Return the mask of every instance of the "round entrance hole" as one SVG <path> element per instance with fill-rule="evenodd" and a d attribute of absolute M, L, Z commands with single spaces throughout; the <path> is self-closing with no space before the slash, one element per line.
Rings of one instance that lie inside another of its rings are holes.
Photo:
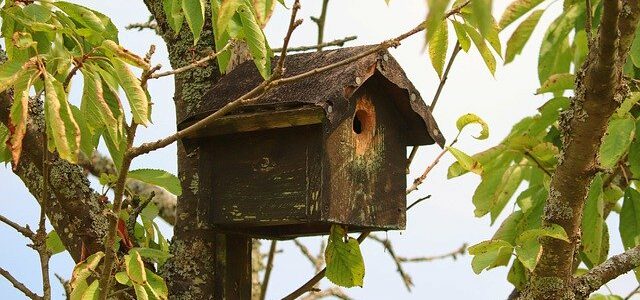
<path fill-rule="evenodd" d="M 372 122 L 370 114 L 366 111 L 361 109 L 356 111 L 355 115 L 354 115 L 352 128 L 355 133 L 357 134 L 361 134 L 370 130 L 371 128 L 371 122 Z"/>

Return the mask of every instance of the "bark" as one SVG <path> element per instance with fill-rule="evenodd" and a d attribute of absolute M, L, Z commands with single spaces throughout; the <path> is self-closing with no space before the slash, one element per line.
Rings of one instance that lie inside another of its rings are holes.
<path fill-rule="evenodd" d="M 572 100 L 570 109 L 561 116 L 560 126 L 562 130 L 563 146 L 557 169 L 552 178 L 549 197 L 546 204 L 543 220 L 545 225 L 558 224 L 564 228 L 569 238 L 570 243 L 548 237 L 541 240 L 543 250 L 529 286 L 523 293 L 522 298 L 543 299 L 571 299 L 580 298 L 572 287 L 573 262 L 580 243 L 580 230 L 583 209 L 591 181 L 600 169 L 597 156 L 602 138 L 605 134 L 609 119 L 626 95 L 627 88 L 623 81 L 623 67 L 637 26 L 640 9 L 637 1 L 629 1 L 605 0 L 601 23 L 596 41 L 592 43 L 589 55 L 577 75 L 575 96 Z"/>
<path fill-rule="evenodd" d="M 214 270 L 216 254 L 216 234 L 208 223 L 209 203 L 202 203 L 198 197 L 198 180 L 197 165 L 199 158 L 199 150 L 179 142 L 177 154 L 178 158 L 178 176 L 182 183 L 183 193 L 178 199 L 177 215 L 171 251 L 173 255 L 162 271 L 170 292 L 170 299 L 213 299 L 214 285 Z M 146 5 L 158 23 L 158 31 L 166 43 L 171 64 L 174 69 L 190 64 L 193 60 L 203 57 L 215 48 L 210 18 L 206 17 L 206 22 L 198 44 L 193 47 L 193 37 L 185 22 L 180 33 L 176 34 L 168 27 L 161 0 L 145 0 Z M 219 78 L 217 64 L 212 63 L 207 66 L 193 69 L 175 76 L 175 90 L 174 101 L 176 108 L 177 120 L 181 120 L 190 111 L 199 107 L 205 94 Z M 210 9 L 208 5 L 206 15 L 210 16 Z"/>
<path fill-rule="evenodd" d="M 61 159 L 55 154 L 50 155 L 52 163 L 51 167 L 50 180 L 51 199 L 47 201 L 46 213 L 51 223 L 75 261 L 79 261 L 83 253 L 83 246 L 87 255 L 104 249 L 102 239 L 107 231 L 108 221 L 104 214 L 105 202 L 100 195 L 91 189 L 88 181 L 81 168 Z M 38 99 L 31 99 L 29 110 L 30 118 L 27 128 L 27 133 L 23 142 L 23 149 L 19 165 L 13 172 L 19 176 L 31 193 L 41 203 L 43 176 L 42 169 L 43 145 L 42 140 L 44 124 L 42 109 L 42 102 Z M 3 92 L 0 96 L 0 119 L 6 126 L 9 116 L 10 105 L 12 101 L 10 95 Z"/>

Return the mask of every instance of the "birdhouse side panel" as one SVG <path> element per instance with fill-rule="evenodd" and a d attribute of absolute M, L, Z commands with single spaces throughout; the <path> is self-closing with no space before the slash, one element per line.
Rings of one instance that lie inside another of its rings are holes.
<path fill-rule="evenodd" d="M 321 157 L 321 125 L 316 125 L 305 126 L 230 134 L 216 137 L 211 139 L 204 150 L 206 161 L 202 167 L 209 178 L 211 189 L 208 196 L 211 205 L 214 224 L 236 227 L 294 224 L 309 221 L 308 206 L 318 206 L 312 202 L 317 200 L 317 192 L 320 188 L 320 175 L 318 171 Z"/>
<path fill-rule="evenodd" d="M 384 230 L 387 229 L 403 229 L 405 225 L 406 185 L 405 173 L 406 159 L 406 143 L 403 129 L 404 123 L 387 93 L 372 82 L 368 82 L 352 97 L 352 116 L 348 118 L 326 137 L 325 170 L 327 200 L 323 208 L 323 220 L 359 227 Z"/>

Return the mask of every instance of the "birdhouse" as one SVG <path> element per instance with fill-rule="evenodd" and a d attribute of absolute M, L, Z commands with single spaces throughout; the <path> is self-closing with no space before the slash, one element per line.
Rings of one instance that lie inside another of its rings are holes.
<path fill-rule="evenodd" d="M 347 225 L 349 231 L 404 229 L 406 220 L 406 188 L 407 146 L 438 143 L 442 147 L 444 140 L 428 108 L 399 65 L 387 51 L 380 51 L 339 67 L 273 88 L 257 100 L 218 119 L 205 128 L 185 138 L 185 143 L 198 147 L 200 155 L 198 194 L 212 218 L 211 222 L 221 231 L 239 233 L 258 238 L 288 239 L 300 236 L 328 234 L 331 224 Z M 262 80 L 252 61 L 240 65 L 214 85 L 201 107 L 195 108 L 179 126 L 183 128 L 215 112 L 260 84 Z M 286 60 L 286 76 L 293 76 L 361 54 L 374 46 L 362 46 L 335 50 L 289 55 Z"/>

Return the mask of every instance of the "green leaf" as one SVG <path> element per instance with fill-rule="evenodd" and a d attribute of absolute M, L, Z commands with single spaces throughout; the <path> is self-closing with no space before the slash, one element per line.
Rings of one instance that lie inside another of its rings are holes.
<path fill-rule="evenodd" d="M 465 153 L 453 147 L 449 147 L 448 150 L 456 159 L 457 161 L 463 169 L 473 172 L 477 174 L 482 174 L 482 165 L 476 160 Z"/>
<path fill-rule="evenodd" d="M 640 101 L 640 92 L 631 92 L 628 97 L 627 97 L 616 111 L 617 116 L 620 118 L 624 118 L 626 114 L 630 112 L 633 107 Z"/>
<path fill-rule="evenodd" d="M 640 242 L 640 193 L 631 187 L 630 187 L 625 190 L 623 206 L 620 215 L 619 231 L 625 251 L 634 247 Z"/>
<path fill-rule="evenodd" d="M 104 256 L 104 252 L 97 252 L 76 265 L 73 270 L 71 279 L 69 283 L 71 289 L 74 289 L 96 271 L 97 267 Z"/>
<path fill-rule="evenodd" d="M 0 123 L 0 162 L 4 162 L 5 163 L 11 161 L 11 153 L 6 143 L 9 138 L 9 130 L 4 124 Z"/>
<path fill-rule="evenodd" d="M 560 15 L 557 19 L 552 22 L 544 36 L 539 53 L 538 68 L 539 79 L 542 84 L 549 76 L 555 73 L 559 73 L 557 66 L 559 64 L 558 60 L 563 53 L 563 42 L 567 43 L 566 38 L 568 35 L 575 27 L 576 20 L 580 14 L 580 12 L 584 10 L 583 4 L 571 7 L 566 13 Z"/>
<path fill-rule="evenodd" d="M 150 270 L 146 268 L 147 282 L 147 288 L 154 294 L 155 298 L 163 300 L 168 299 L 168 288 L 163 278 L 154 273 Z"/>
<path fill-rule="evenodd" d="M 217 18 L 219 14 L 220 5 L 219 0 L 211 0 L 212 18 L 211 22 L 213 25 L 213 30 L 214 34 L 216 51 L 219 52 L 223 49 L 230 40 L 230 36 L 229 31 L 219 32 L 219 28 L 217 25 Z M 217 60 L 220 72 L 222 74 L 226 73 L 231 56 L 230 51 L 224 51 L 217 56 Z M 233 12 L 235 13 L 235 9 Z"/>
<path fill-rule="evenodd" d="M 150 70 L 150 64 L 141 57 L 131 52 L 115 42 L 111 40 L 104 40 L 101 45 L 105 50 L 107 50 L 110 55 L 118 57 L 129 64 L 140 68 L 144 70 Z"/>
<path fill-rule="evenodd" d="M 619 118 L 614 116 L 610 121 L 602 143 L 599 150 L 600 165 L 604 168 L 610 168 L 614 167 L 627 150 L 632 142 L 635 132 L 635 120 L 630 115 L 623 118 Z"/>
<path fill-rule="evenodd" d="M 541 249 L 541 246 L 538 239 L 544 236 L 559 239 L 564 241 L 568 241 L 567 235 L 564 229 L 560 226 L 552 223 L 550 227 L 532 229 L 524 231 L 517 239 L 516 244 L 516 255 L 523 266 L 531 271 L 534 269 Z"/>
<path fill-rule="evenodd" d="M 116 281 L 121 284 L 124 285 L 129 286 L 132 284 L 130 279 L 125 271 L 123 271 L 115 274 Z"/>
<path fill-rule="evenodd" d="M 58 151 L 60 157 L 73 163 L 77 163 L 78 156 L 80 148 L 81 136 L 81 132 L 79 126 L 75 120 L 65 92 L 61 83 L 54 78 L 51 74 L 47 73 L 44 75 L 45 101 L 45 117 L 48 135 Z"/>
<path fill-rule="evenodd" d="M 106 128 L 106 132 L 110 135 L 112 139 L 117 140 L 117 128 L 118 124 L 116 119 L 104 96 L 103 85 L 100 75 L 97 74 L 86 68 L 82 68 L 82 72 L 84 79 L 84 86 L 81 105 L 81 109 L 90 130 L 94 133 L 97 129 Z"/>
<path fill-rule="evenodd" d="M 462 50 L 466 52 L 470 49 L 471 41 L 469 37 L 464 28 L 464 25 L 454 20 L 450 22 L 452 22 L 456 35 L 458 41 Z"/>
<path fill-rule="evenodd" d="M 180 32 L 182 25 L 184 21 L 184 15 L 182 11 L 182 3 L 181 5 L 182 0 L 163 0 L 163 7 L 165 14 L 167 17 L 167 21 L 169 25 L 176 35 Z M 218 1 L 214 0 L 212 1 Z"/>
<path fill-rule="evenodd" d="M 496 157 L 497 157 L 504 153 L 506 147 L 503 145 L 499 145 L 476 154 L 471 157 L 478 162 L 483 166 L 490 161 L 496 161 Z M 463 167 L 460 163 L 456 161 L 456 162 L 451 165 L 448 170 L 447 174 L 447 178 L 449 179 L 457 177 L 467 173 L 469 171 Z"/>
<path fill-rule="evenodd" d="M 436 33 L 438 29 L 441 25 L 443 19 L 445 15 L 445 11 L 449 3 L 449 0 L 427 0 L 428 9 L 428 13 L 426 19 L 426 44 L 430 43 L 432 38 Z"/>
<path fill-rule="evenodd" d="M 243 30 L 248 47 L 255 64 L 263 78 L 268 78 L 271 74 L 271 59 L 268 54 L 270 52 L 265 35 L 258 24 L 256 19 L 248 6 L 242 5 L 238 10 L 239 15 L 242 22 Z"/>
<path fill-rule="evenodd" d="M 90 157 L 98 145 L 99 141 L 99 137 L 94 137 L 88 127 L 85 119 L 83 114 L 80 109 L 73 105 L 70 105 L 73 116 L 80 129 L 80 151 L 86 156 Z"/>
<path fill-rule="evenodd" d="M 499 25 L 501 29 L 503 29 L 521 17 L 536 6 L 545 0 L 515 0 L 506 8 L 500 20 Z"/>
<path fill-rule="evenodd" d="M 598 294 L 594 294 L 589 297 L 589 300 L 623 300 L 623 298 L 617 295 L 606 295 Z"/>
<path fill-rule="evenodd" d="M 94 280 L 86 289 L 82 295 L 82 300 L 95 300 L 99 299 L 100 290 L 99 285 L 99 280 Z"/>
<path fill-rule="evenodd" d="M 468 248 L 469 254 L 474 256 L 472 260 L 472 266 L 473 270 L 476 274 L 480 274 L 484 269 L 490 269 L 499 265 L 503 265 L 504 262 L 500 261 L 499 259 L 502 253 L 509 252 L 509 253 L 513 251 L 513 246 L 508 242 L 501 240 L 491 240 L 487 241 L 484 241 Z"/>
<path fill-rule="evenodd" d="M 505 65 L 513 61 L 516 55 L 520 54 L 524 47 L 527 42 L 531 36 L 541 17 L 545 10 L 536 10 L 519 25 L 508 40 L 505 58 Z"/>
<path fill-rule="evenodd" d="M 471 39 L 481 55 L 487 67 L 493 76 L 495 72 L 496 68 L 496 62 L 495 58 L 482 37 L 474 28 L 467 24 L 463 24 L 465 25 L 465 29 L 467 33 Z"/>
<path fill-rule="evenodd" d="M 65 251 L 66 249 L 60 238 L 55 230 L 51 230 L 53 231 L 49 232 L 46 238 L 46 244 L 47 250 L 51 252 L 52 255 Z"/>
<path fill-rule="evenodd" d="M 145 285 L 138 284 L 134 282 L 133 285 L 137 300 L 148 300 L 149 298 L 148 294 L 145 288 Z"/>
<path fill-rule="evenodd" d="M 255 8 L 257 18 L 261 27 L 264 28 L 271 16 L 275 7 L 275 2 L 272 0 L 252 0 L 253 7 Z"/>
<path fill-rule="evenodd" d="M 35 71 L 30 70 L 26 72 L 22 72 L 15 84 L 13 92 L 14 100 L 10 112 L 9 125 L 12 129 L 12 132 L 6 145 L 11 152 L 14 169 L 18 165 L 22 150 L 23 139 L 26 133 L 29 115 L 28 113 L 29 107 L 29 92 L 34 79 Z"/>
<path fill-rule="evenodd" d="M 63 11 L 76 22 L 99 33 L 103 32 L 107 29 L 103 23 L 103 20 L 92 10 L 80 5 L 63 1 L 57 1 L 52 4 L 59 8 Z"/>
<path fill-rule="evenodd" d="M 150 106 L 145 91 L 142 89 L 140 80 L 133 74 L 129 68 L 121 59 L 115 57 L 110 60 L 112 63 L 118 78 L 120 84 L 124 90 L 132 110 L 134 122 L 141 124 L 146 126 L 149 122 Z"/>
<path fill-rule="evenodd" d="M 574 88 L 575 75 L 568 73 L 563 73 L 561 74 L 556 74 L 552 75 L 543 83 L 541 87 L 536 90 L 536 94 L 549 93 L 554 93 L 561 92 L 565 90 L 570 90 Z"/>
<path fill-rule="evenodd" d="M 332 225 L 328 243 L 325 251 L 326 265 L 326 277 L 332 282 L 337 285 L 345 287 L 363 286 L 363 280 L 365 272 L 365 267 L 358 240 L 348 237 L 345 243 L 346 230 L 339 225 Z"/>
<path fill-rule="evenodd" d="M 14 85 L 17 81 L 26 71 L 35 67 L 34 61 L 30 60 L 25 63 L 23 62 L 14 61 L 10 60 L 0 65 L 0 92 L 4 92 L 5 90 Z"/>
<path fill-rule="evenodd" d="M 478 29 L 482 36 L 486 37 L 491 29 L 493 25 L 493 18 L 491 13 L 492 7 L 492 0 L 474 0 L 470 2 L 473 14 L 474 19 L 478 22 Z"/>
<path fill-rule="evenodd" d="M 585 205 L 582 222 L 582 235 L 581 239 L 583 248 L 582 250 L 593 265 L 601 263 L 601 244 L 603 236 L 604 210 L 603 191 L 603 184 L 602 177 L 598 174 L 592 181 Z"/>
<path fill-rule="evenodd" d="M 153 260 L 157 262 L 160 261 L 165 261 L 172 256 L 170 253 L 163 251 L 155 249 L 149 248 L 143 248 L 135 247 L 137 248 L 132 248 L 131 251 L 135 251 L 140 254 L 141 257 L 148 258 Z"/>
<path fill-rule="evenodd" d="M 35 3 L 31 3 L 23 8 L 22 12 L 29 18 L 34 21 L 44 23 L 48 22 L 51 18 L 52 13 L 50 9 L 42 5 Z"/>
<path fill-rule="evenodd" d="M 636 31 L 634 39 L 630 50 L 629 55 L 634 66 L 640 68 L 640 31 Z"/>
<path fill-rule="evenodd" d="M 522 263 L 518 260 L 514 260 L 510 269 L 507 276 L 507 280 L 514 285 L 515 289 L 522 290 L 528 282 L 527 272 Z"/>
<path fill-rule="evenodd" d="M 184 15 L 194 37 L 194 45 L 198 43 L 204 25 L 205 11 L 205 4 L 204 0 L 182 0 L 182 8 L 184 12 Z"/>
<path fill-rule="evenodd" d="M 481 131 L 479 135 L 474 137 L 479 140 L 483 140 L 489 138 L 489 129 L 487 123 L 478 116 L 472 113 L 468 113 L 457 119 L 456 126 L 460 133 L 468 124 L 477 124 L 481 126 Z"/>
<path fill-rule="evenodd" d="M 476 208 L 474 212 L 477 217 L 481 217 L 491 212 L 491 222 L 493 223 L 515 192 L 523 178 L 523 167 L 517 165 L 504 168 L 491 170 L 490 172 L 483 172 L 481 182 L 478 186 L 473 196 L 473 203 Z"/>
<path fill-rule="evenodd" d="M 165 189 L 175 195 L 180 196 L 182 191 L 180 181 L 176 176 L 172 174 L 162 170 L 152 169 L 139 169 L 128 172 L 128 178 L 136 179 L 147 183 L 161 187 Z"/>
<path fill-rule="evenodd" d="M 228 28 L 232 18 L 236 13 L 238 9 L 242 3 L 242 0 L 222 0 L 217 13 L 217 21 L 216 23 L 218 35 L 224 33 Z"/>
<path fill-rule="evenodd" d="M 620 212 L 619 231 L 624 249 L 628 250 L 637 246 L 640 242 L 640 193 L 636 190 L 630 187 L 625 190 L 623 206 Z M 635 268 L 634 271 L 636 279 L 640 281 L 640 268 Z"/>
<path fill-rule="evenodd" d="M 439 77 L 442 77 L 442 74 L 444 66 L 447 53 L 448 43 L 448 26 L 445 19 L 438 28 L 431 41 L 428 45 L 429 55 L 431 62 Z"/>
<path fill-rule="evenodd" d="M 125 266 L 126 272 L 131 280 L 135 284 L 142 285 L 146 284 L 146 273 L 145 269 L 144 264 L 140 255 L 137 251 L 129 251 L 129 254 L 124 256 Z"/>

